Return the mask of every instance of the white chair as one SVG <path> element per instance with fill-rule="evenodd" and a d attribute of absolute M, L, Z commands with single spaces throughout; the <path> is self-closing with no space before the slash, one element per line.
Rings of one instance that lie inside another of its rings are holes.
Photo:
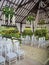
<path fill-rule="evenodd" d="M 26 36 L 25 40 L 25 44 L 29 44 L 30 42 L 30 36 Z"/>
<path fill-rule="evenodd" d="M 21 56 L 25 56 L 25 55 L 24 51 L 20 48 L 19 43 L 18 41 L 14 43 L 15 47 L 15 52 L 17 55 L 17 56 L 19 59 L 19 61 Z"/>
<path fill-rule="evenodd" d="M 0 40 L 2 40 L 2 36 L 0 36 Z"/>
<path fill-rule="evenodd" d="M 6 41 L 6 38 L 4 36 L 3 40 Z"/>
<path fill-rule="evenodd" d="M 2 44 L 0 44 L 0 63 L 1 65 L 4 64 L 5 65 L 5 59 L 2 55 L 2 49 L 3 51 L 2 47 L 3 48 Z"/>
<path fill-rule="evenodd" d="M 41 37 L 40 39 L 39 37 L 39 42 L 38 49 L 40 47 L 44 47 L 46 44 L 45 37 Z"/>
<path fill-rule="evenodd" d="M 34 45 L 38 45 L 38 41 L 34 35 L 32 37 L 31 46 Z"/>
<path fill-rule="evenodd" d="M 34 36 L 33 34 L 31 42 L 31 46 L 34 45 Z"/>
<path fill-rule="evenodd" d="M 16 61 L 17 59 L 17 57 L 16 52 L 15 54 L 12 50 L 12 44 L 11 43 L 7 43 L 5 49 L 5 57 L 7 62 L 9 62 L 9 65 L 11 65 L 11 63 Z"/>
<path fill-rule="evenodd" d="M 24 44 L 25 42 L 25 37 L 24 39 L 21 35 L 21 43 Z"/>
<path fill-rule="evenodd" d="M 5 50 L 6 40 L 3 40 L 3 38 L 0 42 L 1 43 L 3 47 L 2 50 L 3 56 L 5 56 Z"/>
<path fill-rule="evenodd" d="M 45 37 L 42 37 L 42 42 L 44 43 L 40 46 L 45 47 L 46 45 Z"/>

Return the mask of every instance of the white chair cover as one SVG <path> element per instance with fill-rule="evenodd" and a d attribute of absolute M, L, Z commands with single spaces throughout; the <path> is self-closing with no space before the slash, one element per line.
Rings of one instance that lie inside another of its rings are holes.
<path fill-rule="evenodd" d="M 33 34 L 32 39 L 31 45 L 38 45 L 38 41 L 34 35 Z"/>
<path fill-rule="evenodd" d="M 45 38 L 46 37 L 43 37 L 39 38 L 39 43 L 38 47 L 42 46 L 40 47 L 42 47 L 46 45 Z"/>
<path fill-rule="evenodd" d="M 25 44 L 29 44 L 30 42 L 30 36 L 26 36 L 25 40 Z"/>

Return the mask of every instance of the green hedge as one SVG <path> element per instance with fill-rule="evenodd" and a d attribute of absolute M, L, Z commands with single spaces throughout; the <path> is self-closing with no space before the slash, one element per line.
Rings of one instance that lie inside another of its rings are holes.
<path fill-rule="evenodd" d="M 37 29 L 34 33 L 35 36 L 38 36 L 38 38 L 41 37 L 45 37 L 46 40 L 49 40 L 49 34 L 47 29 Z"/>
<path fill-rule="evenodd" d="M 0 28 L 1 32 L 0 30 L 0 34 L 4 37 L 10 38 L 13 37 L 20 38 L 20 34 L 18 30 L 19 29 L 17 29 L 13 27 L 2 27 Z M 1 30 L 1 29 L 2 29 L 3 30 Z"/>
<path fill-rule="evenodd" d="M 33 34 L 32 30 L 30 29 L 32 28 L 25 28 L 23 32 L 22 33 L 23 36 L 28 36 L 26 35 L 32 36 Z"/>

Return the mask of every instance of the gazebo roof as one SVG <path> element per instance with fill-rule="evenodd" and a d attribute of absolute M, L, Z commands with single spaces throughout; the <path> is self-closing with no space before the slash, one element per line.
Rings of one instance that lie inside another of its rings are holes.
<path fill-rule="evenodd" d="M 25 20 L 27 16 L 31 13 L 33 13 L 37 14 L 37 11 L 40 10 L 40 14 L 41 13 L 45 12 L 47 14 L 45 15 L 49 17 L 49 0 L 0 0 L 0 20 L 2 20 L 2 8 L 5 6 L 13 7 L 15 11 L 16 18 L 16 22 L 21 23 L 25 23 Z"/>

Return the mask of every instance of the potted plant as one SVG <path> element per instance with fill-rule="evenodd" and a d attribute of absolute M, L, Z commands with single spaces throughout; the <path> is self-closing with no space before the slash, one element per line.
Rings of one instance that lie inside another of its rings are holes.
<path fill-rule="evenodd" d="M 38 36 L 38 38 L 41 37 L 45 37 L 46 39 L 47 33 L 47 29 L 45 29 L 41 28 L 43 29 L 38 29 L 34 32 L 35 36 Z"/>
<path fill-rule="evenodd" d="M 22 33 L 23 38 L 24 37 L 28 36 L 30 38 L 30 42 L 28 38 L 28 40 L 31 44 L 31 38 L 33 34 L 32 30 L 30 29 L 32 28 L 25 28 L 23 32 Z"/>
<path fill-rule="evenodd" d="M 3 11 L 3 15 L 4 13 L 6 18 L 6 22 L 7 26 L 8 24 L 9 14 L 10 16 L 10 20 L 11 20 L 14 14 L 14 9 L 7 6 L 6 6 L 2 9 Z"/>
<path fill-rule="evenodd" d="M 35 20 L 35 17 L 30 15 L 31 16 L 29 16 L 25 19 L 28 19 L 26 20 L 30 22 L 30 26 L 31 24 L 31 22 Z M 33 33 L 34 31 L 34 21 L 33 23 Z"/>
<path fill-rule="evenodd" d="M 6 24 L 8 24 L 9 12 L 9 7 L 7 6 L 6 5 L 3 9 L 3 14 L 5 14 L 6 19 L 5 23 L 6 21 Z"/>

